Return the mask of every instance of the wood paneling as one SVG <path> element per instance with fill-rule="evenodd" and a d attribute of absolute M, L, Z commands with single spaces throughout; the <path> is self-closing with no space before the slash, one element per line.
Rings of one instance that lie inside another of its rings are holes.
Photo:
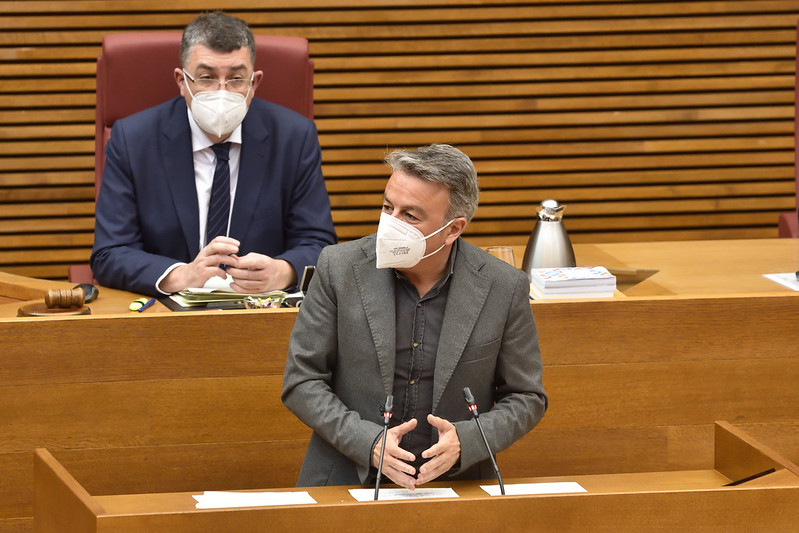
<path fill-rule="evenodd" d="M 340 240 L 348 240 L 373 232 L 386 172 L 381 160 L 389 148 L 439 142 L 454 143 L 472 156 L 481 175 L 482 203 L 467 233 L 476 242 L 524 242 L 531 229 L 536 205 L 550 196 L 568 204 L 565 221 L 574 242 L 774 237 L 779 212 L 794 209 L 793 148 L 793 100 L 797 6 L 793 1 L 613 1 L 541 2 L 444 0 L 327 2 L 308 0 L 294 2 L 234 0 L 224 8 L 248 21 L 254 32 L 308 37 L 315 66 L 315 113 L 323 150 L 323 165 Z M 92 241 L 95 60 L 103 34 L 134 30 L 177 31 L 201 10 L 219 7 L 212 2 L 138 0 L 129 2 L 81 1 L 72 2 L 0 1 L 3 30 L 0 34 L 0 269 L 26 275 L 65 278 L 67 264 L 88 262 Z"/>
<path fill-rule="evenodd" d="M 310 431 L 282 406 L 279 399 L 288 341 L 296 310 L 93 316 L 53 320 L 3 319 L 0 323 L 4 363 L 0 368 L 0 514 L 0 531 L 11 531 L 31 515 L 31 470 L 33 448 L 45 446 L 94 494 L 125 487 L 131 492 L 203 490 L 291 486 L 295 481 Z M 713 421 L 723 419 L 740 424 L 794 462 L 798 460 L 796 430 L 799 420 L 799 359 L 796 354 L 799 331 L 792 326 L 799 309 L 799 297 L 776 293 L 747 296 L 622 298 L 606 301 L 538 302 L 534 308 L 544 362 L 544 384 L 550 396 L 550 408 L 538 427 L 498 456 L 506 478 L 518 477 L 706 469 L 713 469 Z"/>
<path fill-rule="evenodd" d="M 165 531 L 199 533 L 226 530 L 261 532 L 268 523 L 271 529 L 315 532 L 322 530 L 373 531 L 376 523 L 402 521 L 406 527 L 486 531 L 527 530 L 532 522 L 541 530 L 610 532 L 678 530 L 707 531 L 750 531 L 753 523 L 765 531 L 789 531 L 799 518 L 795 501 L 799 493 L 798 467 L 727 422 L 715 423 L 714 468 L 664 472 L 517 478 L 505 478 L 506 483 L 567 481 L 576 482 L 585 489 L 586 493 L 494 498 L 487 496 L 480 482 L 435 483 L 455 490 L 459 498 L 419 499 L 413 502 L 385 502 L 377 506 L 355 502 L 345 487 L 307 487 L 307 492 L 316 504 L 309 506 L 258 507 L 247 509 L 196 510 L 196 491 L 127 494 L 123 485 L 112 495 L 95 495 L 85 488 L 55 456 L 45 449 L 35 451 L 36 520 L 37 530 L 62 533 Z M 744 489 L 725 486 L 729 481 L 769 469 L 776 472 L 747 483 Z M 87 510 L 96 520 L 90 528 L 81 524 Z M 63 524 L 65 515 L 75 518 Z"/>

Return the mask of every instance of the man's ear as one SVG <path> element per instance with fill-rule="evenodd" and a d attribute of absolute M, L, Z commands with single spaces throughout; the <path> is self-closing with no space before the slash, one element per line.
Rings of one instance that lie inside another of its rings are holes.
<path fill-rule="evenodd" d="M 254 94 L 258 86 L 262 80 L 263 78 L 263 71 L 255 71 L 253 74 L 253 79 L 251 91 Z"/>
<path fill-rule="evenodd" d="M 184 94 L 184 90 L 186 83 L 186 79 L 182 69 L 180 68 L 175 68 L 174 73 L 174 77 L 177 85 L 179 89 L 180 93 L 184 98 L 188 96 L 187 94 Z"/>
<path fill-rule="evenodd" d="M 467 225 L 466 217 L 458 217 L 447 227 L 446 233 L 445 244 L 450 245 L 461 235 Z"/>

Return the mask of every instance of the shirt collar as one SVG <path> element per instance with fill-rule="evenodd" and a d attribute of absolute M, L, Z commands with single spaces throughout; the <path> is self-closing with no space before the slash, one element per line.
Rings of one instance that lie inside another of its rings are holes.
<path fill-rule="evenodd" d="M 432 290 L 438 289 L 446 283 L 452 275 L 454 271 L 455 259 L 460 239 L 460 237 L 454 241 L 450 250 L 450 254 L 444 276 L 437 282 Z M 408 280 L 406 276 L 396 269 L 392 269 L 398 279 Z"/>
<path fill-rule="evenodd" d="M 209 148 L 214 144 L 208 136 L 201 129 L 193 117 L 190 109 L 187 109 L 192 141 L 192 151 L 197 152 Z M 240 123 L 225 141 L 235 143 L 240 145 L 242 137 L 242 126 Z"/>

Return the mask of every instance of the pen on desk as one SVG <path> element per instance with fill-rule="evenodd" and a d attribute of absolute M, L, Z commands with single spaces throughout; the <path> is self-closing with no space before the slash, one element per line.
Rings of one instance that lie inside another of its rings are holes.
<path fill-rule="evenodd" d="M 140 314 L 142 312 L 154 304 L 156 300 L 155 298 L 152 298 L 149 300 L 137 310 Z"/>

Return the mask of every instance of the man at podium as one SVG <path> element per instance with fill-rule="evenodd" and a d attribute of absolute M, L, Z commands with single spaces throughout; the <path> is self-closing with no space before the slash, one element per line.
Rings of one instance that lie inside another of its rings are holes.
<path fill-rule="evenodd" d="M 529 284 L 525 274 L 460 238 L 478 205 L 477 173 L 469 157 L 453 146 L 437 144 L 413 150 L 394 151 L 385 159 L 392 172 L 385 189 L 377 233 L 358 240 L 325 248 L 320 256 L 316 272 L 295 323 L 290 341 L 282 398 L 285 405 L 314 430 L 298 480 L 298 486 L 371 484 L 376 476 L 382 441 L 382 409 L 389 394 L 393 396 L 394 410 L 386 440 L 382 474 L 399 485 L 410 489 L 435 479 L 480 479 L 494 476 L 487 449 L 465 403 L 463 389 L 469 386 L 476 400 L 487 438 L 494 454 L 508 447 L 538 424 L 547 407 L 537 335 L 529 301 Z"/>

